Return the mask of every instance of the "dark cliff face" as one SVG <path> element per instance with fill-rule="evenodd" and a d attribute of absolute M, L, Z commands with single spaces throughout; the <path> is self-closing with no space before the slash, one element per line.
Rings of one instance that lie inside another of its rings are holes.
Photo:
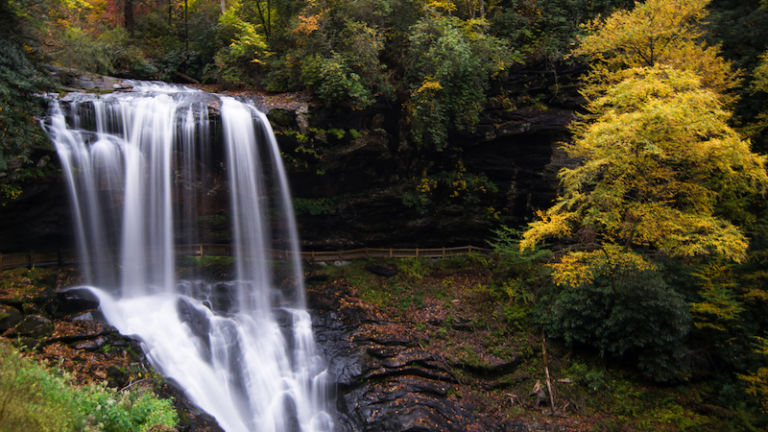
<path fill-rule="evenodd" d="M 422 213 L 404 204 L 403 195 L 413 190 L 413 185 L 398 174 L 398 155 L 385 147 L 380 136 L 371 141 L 359 143 L 347 152 L 327 155 L 320 163 L 322 175 L 299 169 L 290 170 L 292 193 L 297 197 L 331 201 L 331 206 L 313 214 L 298 207 L 297 216 L 302 242 L 310 248 L 337 248 L 367 246 L 441 246 L 482 242 L 498 222 L 471 213 L 475 209 L 448 206 L 439 210 Z M 485 175 L 499 190 L 485 202 L 478 203 L 477 212 L 491 206 L 501 211 L 504 224 L 519 225 L 529 221 L 535 210 L 547 207 L 554 198 L 557 172 L 566 160 L 556 146 L 568 138 L 567 125 L 573 117 L 573 110 L 558 109 L 541 111 L 519 110 L 494 114 L 498 121 L 479 125 L 476 134 L 455 137 L 456 145 L 462 145 L 462 160 L 468 172 Z"/>
<path fill-rule="evenodd" d="M 309 148 L 322 156 L 306 161 L 287 158 L 294 197 L 321 205 L 307 209 L 297 204 L 297 214 L 302 242 L 311 249 L 369 246 L 440 246 L 482 242 L 490 236 L 490 231 L 502 223 L 513 226 L 523 225 L 531 220 L 536 210 L 548 207 L 554 198 L 557 184 L 556 173 L 570 162 L 558 144 L 570 138 L 568 127 L 582 101 L 574 84 L 582 72 L 582 68 L 559 66 L 559 70 L 548 70 L 542 64 L 541 68 L 523 68 L 511 72 L 505 82 L 501 83 L 473 131 L 453 134 L 449 138 L 449 147 L 460 149 L 460 158 L 468 173 L 486 176 L 498 190 L 469 205 L 445 205 L 420 212 L 404 203 L 403 196 L 415 190 L 412 177 L 402 167 L 410 162 L 407 147 L 399 136 L 402 112 L 391 106 L 377 106 L 365 113 L 309 107 L 306 113 L 296 114 L 278 110 L 270 112 L 281 148 L 290 155 L 295 150 Z M 363 130 L 362 137 L 339 139 L 328 132 L 332 130 Z M 491 218 L 482 213 L 490 206 L 498 212 L 497 218 Z M 296 133 L 303 134 L 304 143 L 296 139 Z"/>
<path fill-rule="evenodd" d="M 574 86 L 581 69 L 560 67 L 556 70 L 542 66 L 516 69 L 494 90 L 489 109 L 482 113 L 480 121 L 473 131 L 450 135 L 449 145 L 460 149 L 462 161 L 468 173 L 483 174 L 499 191 L 482 197 L 483 201 L 460 205 L 447 204 L 437 209 L 419 210 L 405 204 L 404 196 L 415 191 L 413 180 L 403 167 L 410 163 L 407 145 L 401 136 L 402 111 L 396 104 L 380 104 L 366 111 L 349 111 L 342 108 L 313 106 L 304 98 L 254 97 L 255 102 L 262 105 L 273 125 L 288 171 L 302 241 L 304 249 L 335 249 L 365 246 L 443 246 L 484 242 L 499 224 L 518 226 L 530 221 L 535 210 L 547 207 L 555 196 L 557 171 L 568 162 L 557 143 L 569 139 L 568 125 L 581 101 Z M 52 176 L 37 184 L 28 185 L 19 199 L 0 209 L 0 252 L 72 249 L 72 239 L 66 189 L 63 178 Z M 491 206 L 500 215 L 493 219 L 482 212 Z M 210 241 L 226 241 L 226 234 L 213 233 Z M 218 208 L 215 218 L 227 213 L 227 208 Z M 51 148 L 51 161 L 59 163 Z M 212 109 L 211 114 L 214 121 L 218 111 Z"/>
<path fill-rule="evenodd" d="M 72 228 L 69 215 L 68 200 L 64 178 L 52 175 L 33 184 L 25 185 L 22 194 L 15 200 L 0 208 L 0 252 L 52 251 L 71 248 L 73 238 L 71 234 Z M 58 163 L 54 155 L 54 163 Z"/>

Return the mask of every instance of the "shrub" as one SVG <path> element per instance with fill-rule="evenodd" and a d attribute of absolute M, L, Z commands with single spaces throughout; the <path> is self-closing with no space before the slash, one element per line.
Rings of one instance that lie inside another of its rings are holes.
<path fill-rule="evenodd" d="M 334 55 L 331 57 L 323 60 L 320 70 L 320 74 L 321 80 L 316 91 L 318 96 L 323 100 L 331 104 L 348 103 L 352 107 L 356 109 L 362 109 L 372 104 L 373 100 L 369 90 L 364 87 L 359 75 L 351 70 L 341 55 Z"/>
<path fill-rule="evenodd" d="M 624 359 L 635 362 L 645 376 L 658 381 L 667 381 L 684 376 L 685 368 L 679 364 L 682 344 L 691 327 L 691 319 L 687 305 L 682 296 L 666 285 L 658 272 L 652 269 L 639 269 L 625 263 L 621 265 L 604 264 L 592 270 L 594 277 L 575 286 L 564 285 L 554 296 L 552 303 L 539 317 L 550 336 L 562 338 L 570 345 L 583 345 L 597 349 L 602 356 Z"/>

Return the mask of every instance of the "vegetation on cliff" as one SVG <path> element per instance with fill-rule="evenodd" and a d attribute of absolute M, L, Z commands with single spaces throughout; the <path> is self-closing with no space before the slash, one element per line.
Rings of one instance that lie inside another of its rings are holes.
<path fill-rule="evenodd" d="M 16 198 L 21 194 L 23 184 L 41 177 L 48 171 L 46 167 L 50 158 L 49 144 L 35 117 L 44 113 L 45 102 L 34 94 L 47 87 L 47 82 L 29 56 L 38 46 L 38 41 L 27 37 L 24 27 L 26 23 L 19 16 L 19 5 L 3 0 L 0 4 L 0 206 Z"/>

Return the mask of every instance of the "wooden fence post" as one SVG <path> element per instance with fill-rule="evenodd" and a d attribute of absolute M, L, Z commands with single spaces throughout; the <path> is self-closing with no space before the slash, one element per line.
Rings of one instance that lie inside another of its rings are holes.
<path fill-rule="evenodd" d="M 442 257 L 445 258 L 446 256 L 446 248 L 444 247 L 442 247 Z"/>
<path fill-rule="evenodd" d="M 419 255 L 419 248 L 416 248 L 415 251 L 416 256 L 418 259 Z"/>
<path fill-rule="evenodd" d="M 393 249 L 391 248 L 389 248 L 389 257 L 392 258 L 393 256 Z"/>
<path fill-rule="evenodd" d="M 199 242 L 198 249 L 197 253 L 198 257 L 202 258 L 204 255 L 204 251 L 203 244 Z"/>

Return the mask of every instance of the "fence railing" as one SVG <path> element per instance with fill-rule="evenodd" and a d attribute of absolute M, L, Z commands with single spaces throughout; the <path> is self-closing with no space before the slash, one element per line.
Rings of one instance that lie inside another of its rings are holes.
<path fill-rule="evenodd" d="M 455 256 L 467 255 L 473 253 L 490 253 L 489 249 L 470 245 L 458 247 L 423 248 L 365 248 L 331 251 L 301 251 L 301 259 L 308 262 L 339 261 L 346 261 L 371 258 L 445 258 Z M 39 252 L 0 254 L 0 270 L 24 267 L 30 268 L 35 267 L 58 266 L 77 264 L 79 259 L 72 251 Z M 195 244 L 176 246 L 176 254 L 199 257 L 210 256 L 226 256 L 232 254 L 232 246 L 224 244 Z M 290 251 L 278 249 L 270 249 L 270 254 L 272 259 L 289 259 Z"/>

